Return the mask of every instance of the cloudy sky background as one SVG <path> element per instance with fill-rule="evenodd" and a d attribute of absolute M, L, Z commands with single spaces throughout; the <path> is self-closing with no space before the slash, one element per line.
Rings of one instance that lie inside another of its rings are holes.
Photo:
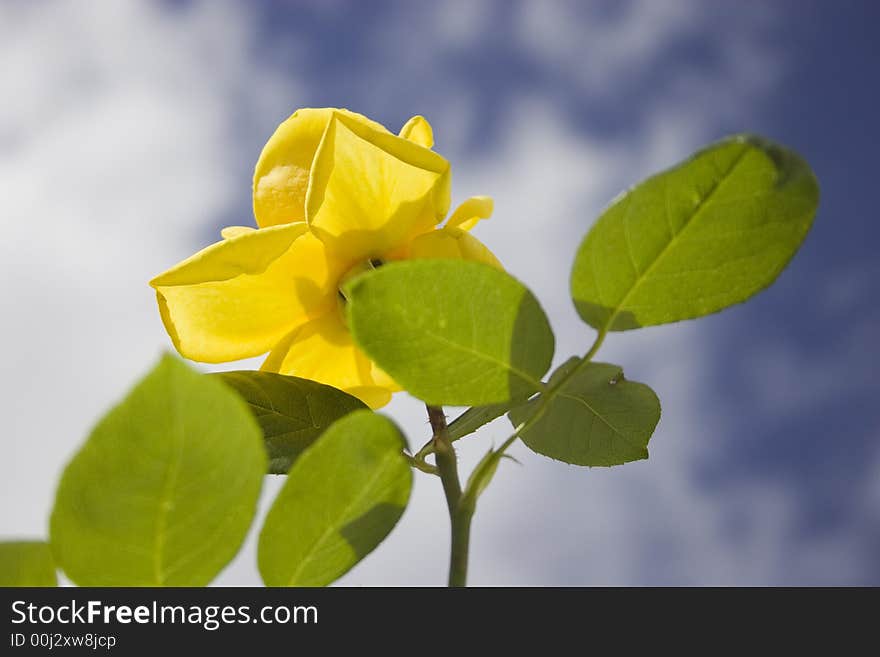
<path fill-rule="evenodd" d="M 821 211 L 804 247 L 774 287 L 747 304 L 695 322 L 611 335 L 598 358 L 623 365 L 629 378 L 650 383 L 662 399 L 663 416 L 647 460 L 612 469 L 582 469 L 547 460 L 518 445 L 511 450 L 523 466 L 505 462 L 479 507 L 472 536 L 472 584 L 880 584 L 880 386 L 877 382 L 880 280 L 876 203 L 877 85 L 879 4 L 870 2 L 651 0 L 579 2 L 37 2 L 6 0 L 0 4 L 0 222 L 0 264 L 3 448 L 0 464 L 0 536 L 44 537 L 58 474 L 99 416 L 169 347 L 147 279 L 217 238 L 220 226 L 251 223 L 250 180 L 253 164 L 273 128 L 298 106 L 343 106 L 365 113 L 396 131 L 411 114 L 423 113 L 434 125 L 438 151 L 452 161 L 454 200 L 487 193 L 496 199 L 495 217 L 476 232 L 540 298 L 557 334 L 557 362 L 587 349 L 594 334 L 577 319 L 567 293 L 568 270 L 577 244 L 603 206 L 619 191 L 721 136 L 744 130 L 759 132 L 795 148 L 813 164 L 822 186 Z M 388 541 L 340 581 L 347 585 L 438 584 L 445 581 L 448 522 L 439 482 L 419 474 L 410 507 Z M 428 434 L 422 405 L 401 395 L 386 409 L 419 445 Z M 464 470 L 510 431 L 502 419 L 460 444 Z M 258 584 L 253 536 L 218 584 Z M 264 488 L 264 509 L 282 480 L 273 477 Z"/>

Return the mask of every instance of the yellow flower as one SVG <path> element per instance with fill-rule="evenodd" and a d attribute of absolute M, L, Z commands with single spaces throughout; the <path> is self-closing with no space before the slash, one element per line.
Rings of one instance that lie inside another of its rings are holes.
<path fill-rule="evenodd" d="M 348 391 L 374 408 L 385 405 L 400 388 L 355 345 L 345 323 L 341 284 L 353 276 L 388 261 L 411 258 L 464 258 L 502 267 L 489 250 L 466 231 L 492 213 L 492 199 L 474 196 L 459 207 L 441 229 L 436 226 L 446 215 L 450 204 L 450 164 L 433 150 L 432 127 L 421 116 L 411 118 L 397 136 L 365 117 L 343 109 L 299 109 L 277 129 L 264 148 L 254 171 L 253 202 L 258 229 L 237 226 L 224 229 L 220 240 L 153 279 L 162 320 L 177 350 L 185 357 L 202 362 L 227 362 L 270 352 L 261 369 L 312 379 Z"/>

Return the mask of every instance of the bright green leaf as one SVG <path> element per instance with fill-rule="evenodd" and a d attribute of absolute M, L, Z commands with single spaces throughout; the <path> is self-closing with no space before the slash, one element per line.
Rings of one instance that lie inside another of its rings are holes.
<path fill-rule="evenodd" d="M 793 257 L 811 226 L 820 195 L 817 182 L 807 163 L 797 154 L 758 136 L 741 135 L 716 143 L 673 168 L 648 179 L 615 199 L 596 222 L 577 251 L 571 279 L 571 294 L 581 318 L 599 330 L 623 330 L 678 321 L 712 313 L 745 300 L 770 285 Z"/>
<path fill-rule="evenodd" d="M 67 467 L 61 478 L 51 519 L 51 542 L 58 564 L 75 583 L 87 586 L 198 586 L 209 583 L 237 552 L 253 519 L 267 463 L 259 426 L 241 398 L 218 380 L 199 374 L 172 356 L 167 356 L 101 421 Z"/>
<path fill-rule="evenodd" d="M 626 380 L 619 366 L 592 362 L 579 367 L 580 363 L 571 359 L 553 374 L 545 398 L 540 397 L 510 412 L 509 416 L 514 427 L 529 422 L 520 435 L 524 443 L 536 452 L 570 464 L 589 466 L 612 466 L 648 457 L 647 445 L 660 417 L 660 405 L 657 396 L 647 385 Z"/>
<path fill-rule="evenodd" d="M 353 411 L 368 408 L 360 400 L 338 389 L 310 380 L 268 372 L 250 371 L 221 372 L 215 375 L 231 386 L 244 398 L 262 428 L 269 459 L 269 472 L 273 474 L 286 474 L 297 457 L 310 445 L 335 421 Z"/>
<path fill-rule="evenodd" d="M 437 259 L 392 263 L 354 279 L 346 288 L 349 324 L 355 339 L 368 355 L 398 383 L 412 394 L 432 405 L 490 405 L 528 396 L 540 388 L 540 380 L 549 367 L 553 355 L 554 338 L 547 319 L 533 295 L 521 283 L 505 273 L 482 263 Z"/>
<path fill-rule="evenodd" d="M 268 586 L 322 586 L 333 582 L 373 550 L 394 527 L 408 502 L 412 481 L 412 472 L 403 454 L 404 438 L 394 424 L 383 416 L 367 411 L 355 411 L 332 425 L 314 444 L 304 451 L 291 468 L 284 486 L 269 511 L 259 538 L 258 557 L 259 570 Z"/>
<path fill-rule="evenodd" d="M 52 555 L 48 544 L 41 541 L 17 541 L 15 542 L 0 542 L 0 587 L 57 587 L 57 577 Z"/>

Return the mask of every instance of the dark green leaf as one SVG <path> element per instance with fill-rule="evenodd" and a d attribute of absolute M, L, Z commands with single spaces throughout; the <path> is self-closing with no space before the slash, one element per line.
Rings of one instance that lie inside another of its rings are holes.
<path fill-rule="evenodd" d="M 360 400 L 338 389 L 310 380 L 268 372 L 250 371 L 221 372 L 215 375 L 234 388 L 245 400 L 260 424 L 269 456 L 269 472 L 273 474 L 286 474 L 297 457 L 322 434 L 325 429 L 338 419 L 356 410 L 368 408 Z"/>
<path fill-rule="evenodd" d="M 172 356 L 166 356 L 97 426 L 62 474 L 51 519 L 51 544 L 59 565 L 75 583 L 87 586 L 197 586 L 209 583 L 236 554 L 251 523 L 266 467 L 266 457 L 257 423 L 241 398 L 217 379 L 200 375 Z"/>
<path fill-rule="evenodd" d="M 678 165 L 643 182 L 615 199 L 587 234 L 576 255 L 571 281 L 572 296 L 581 318 L 599 330 L 624 330 L 704 316 L 745 300 L 770 285 L 792 258 L 811 227 L 819 198 L 818 184 L 808 164 L 798 154 L 757 136 L 741 135 L 714 144 Z"/>
<path fill-rule="evenodd" d="M 355 339 L 371 358 L 406 390 L 432 405 L 490 405 L 513 399 L 524 399 L 540 388 L 540 379 L 549 367 L 553 352 L 553 335 L 545 315 L 533 295 L 520 283 L 505 273 L 482 263 L 440 259 L 411 261 L 390 264 L 356 278 L 346 288 L 349 324 Z"/>
<path fill-rule="evenodd" d="M 390 420 L 369 411 L 355 411 L 335 423 L 310 447 L 295 462 L 282 489 L 267 516 L 259 540 L 258 564 L 264 581 L 268 586 L 322 586 L 333 582 L 373 550 L 394 527 L 408 502 L 412 480 L 412 472 L 403 454 L 405 442 L 401 433 Z"/>
<path fill-rule="evenodd" d="M 554 373 L 544 398 L 539 397 L 510 412 L 509 417 L 515 427 L 529 420 L 529 425 L 520 435 L 524 443 L 536 452 L 570 464 L 589 466 L 612 466 L 648 457 L 647 445 L 660 417 L 660 405 L 656 395 L 647 385 L 626 380 L 619 366 L 600 363 L 588 363 L 582 367 L 574 360 L 570 360 Z"/>

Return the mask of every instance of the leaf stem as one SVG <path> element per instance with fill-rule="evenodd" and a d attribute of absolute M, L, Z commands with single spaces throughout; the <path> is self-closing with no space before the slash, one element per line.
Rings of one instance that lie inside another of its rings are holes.
<path fill-rule="evenodd" d="M 449 436 L 445 414 L 442 407 L 426 405 L 427 411 L 433 434 L 432 440 L 436 462 L 436 467 L 442 483 L 449 513 L 451 526 L 450 566 L 448 583 L 449 587 L 464 587 L 466 583 L 470 528 L 473 511 L 460 505 L 462 491 L 458 473 L 456 455 Z"/>
<path fill-rule="evenodd" d="M 589 364 L 602 345 L 609 329 L 607 324 L 598 333 L 593 343 L 579 363 L 557 381 L 554 384 L 548 391 L 539 398 L 539 406 L 536 414 L 531 417 L 532 422 L 536 419 L 536 415 L 543 412 L 549 402 L 558 390 L 562 389 L 564 385 Z"/>
<path fill-rule="evenodd" d="M 423 456 L 416 455 L 414 456 L 405 451 L 404 450 L 403 454 L 411 466 L 423 472 L 440 476 L 437 467 L 425 461 Z"/>
<path fill-rule="evenodd" d="M 606 325 L 599 331 L 592 345 L 583 358 L 583 362 L 590 362 L 601 346 L 602 345 L 607 334 L 608 329 Z"/>
<path fill-rule="evenodd" d="M 424 462 L 425 458 L 430 455 L 434 453 L 434 440 L 433 435 L 419 450 L 413 457 L 415 461 Z"/>

